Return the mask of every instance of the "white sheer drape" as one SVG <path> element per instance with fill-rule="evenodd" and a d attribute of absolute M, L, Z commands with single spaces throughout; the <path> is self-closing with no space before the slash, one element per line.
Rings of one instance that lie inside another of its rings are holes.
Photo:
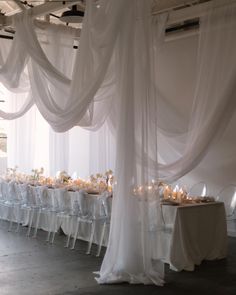
<path fill-rule="evenodd" d="M 86 178 L 91 174 L 99 172 L 104 172 L 108 169 L 114 169 L 115 154 L 113 149 L 114 145 L 114 136 L 111 135 L 107 124 L 96 132 L 91 133 L 76 126 L 68 132 L 60 133 L 55 133 L 45 120 L 41 116 L 37 109 L 34 107 L 29 110 L 25 116 L 14 121 L 9 121 L 8 136 L 8 167 L 13 167 L 17 165 L 19 170 L 26 173 L 31 173 L 32 168 L 44 167 L 45 175 L 56 175 L 57 171 L 65 170 L 71 175 L 75 173 L 80 177 Z M 72 74 L 73 64 L 77 50 L 73 49 L 74 37 L 74 32 L 69 29 L 64 32 L 61 27 L 55 27 L 53 26 L 46 30 L 37 30 L 39 37 L 40 43 L 47 55 L 53 65 L 56 66 L 70 77 Z M 6 89 L 4 91 L 4 98 L 8 103 L 8 108 L 9 112 L 3 112 L 9 120 L 19 116 L 19 111 L 27 100 L 27 92 L 12 93 Z M 6 59 L 12 41 L 4 40 L 1 42 L 2 61 Z M 53 89 L 55 97 L 57 89 Z M 89 149 L 90 141 L 93 148 Z M 26 74 L 24 78 L 29 78 Z M 70 59 L 66 59 L 69 55 Z"/>
<path fill-rule="evenodd" d="M 67 73 L 63 64 L 56 63 L 48 45 L 54 42 L 54 35 L 45 34 L 47 40 L 38 41 L 34 24 L 27 12 L 16 19 L 17 33 L 10 53 L 0 70 L 1 80 L 9 88 L 19 86 L 20 92 L 25 91 L 30 84 L 32 94 L 27 97 L 25 110 L 20 109 L 18 114 L 1 114 L 7 119 L 22 115 L 34 102 L 42 115 L 54 130 L 63 132 L 77 125 L 97 130 L 107 118 L 116 139 L 116 170 L 117 184 L 115 191 L 109 244 L 98 279 L 100 283 L 127 281 L 131 283 L 148 283 L 163 284 L 163 266 L 161 262 L 152 260 L 152 250 L 149 242 L 149 235 L 155 222 L 156 239 L 160 228 L 158 198 L 155 192 L 149 192 L 147 188 L 152 179 L 175 180 L 189 172 L 199 164 L 214 142 L 222 133 L 233 116 L 236 107 L 235 88 L 236 65 L 234 57 L 236 46 L 235 32 L 236 24 L 236 4 L 221 7 L 217 5 L 223 1 L 213 1 L 213 6 L 201 20 L 198 66 L 196 84 L 191 114 L 182 120 L 177 113 L 172 117 L 174 110 L 158 88 L 154 87 L 155 71 L 158 66 L 158 58 L 165 26 L 165 16 L 160 16 L 151 23 L 151 1 L 139 0 L 102 0 L 99 9 L 93 1 L 86 1 L 87 8 L 80 43 L 80 49 L 74 61 L 66 59 L 72 65 Z M 55 41 L 72 49 L 72 34 L 62 34 Z M 171 146 L 176 155 L 168 163 L 165 150 L 166 145 Z M 139 199 L 131 193 L 135 185 L 145 185 Z M 59 138 L 67 152 L 67 134 Z M 30 83 L 27 79 L 27 72 L 23 72 L 26 62 L 28 67 Z M 62 165 L 67 165 L 61 156 L 55 156 L 55 162 L 62 158 Z M 162 142 L 163 149 L 159 149 L 158 141 Z M 158 165 L 158 152 L 162 163 Z"/>
<path fill-rule="evenodd" d="M 113 138 L 110 134 L 107 126 L 103 127 L 98 131 L 92 133 L 77 126 L 67 132 L 61 133 L 55 133 L 41 115 L 35 106 L 22 117 L 8 122 L 7 134 L 8 138 L 7 145 L 8 167 L 13 167 L 18 166 L 18 170 L 22 172 L 31 174 L 31 169 L 44 167 L 44 174 L 48 176 L 55 176 L 57 172 L 65 170 L 72 176 L 75 172 L 78 177 L 86 178 L 90 175 L 98 172 L 102 173 L 109 169 L 114 169 L 114 160 L 115 156 L 112 142 Z M 18 101 L 20 105 L 19 94 L 13 94 L 4 99 L 9 100 L 8 104 L 10 104 L 9 108 L 13 111 L 18 108 Z"/>
<path fill-rule="evenodd" d="M 97 172 L 102 171 L 100 172 L 106 171 L 110 169 L 113 171 L 115 170 L 116 144 L 115 138 L 109 127 L 107 121 L 98 131 L 94 132 L 90 132 L 89 136 L 90 140 L 89 149 L 89 170 L 91 174 L 95 172 Z"/>
<path fill-rule="evenodd" d="M 218 4 L 222 1 L 214 1 L 212 7 L 206 15 L 201 18 L 200 35 L 198 55 L 198 65 L 197 78 L 191 116 L 188 126 L 188 132 L 185 138 L 174 131 L 168 131 L 171 142 L 180 145 L 185 146 L 184 151 L 178 159 L 170 164 L 164 165 L 160 168 L 162 178 L 170 180 L 178 179 L 189 172 L 200 163 L 202 159 L 210 149 L 212 142 L 220 136 L 231 119 L 236 109 L 235 90 L 236 64 L 233 57 L 236 47 L 235 37 L 234 39 L 236 24 L 236 8 L 235 4 L 230 6 L 218 7 Z M 176 120 L 173 125 L 178 127 L 178 121 Z M 162 152 L 163 159 L 165 157 Z"/>
<path fill-rule="evenodd" d="M 116 174 L 118 183 L 115 189 L 115 196 L 113 200 L 113 209 L 110 236 L 106 253 L 100 272 L 99 283 L 123 282 L 138 283 L 162 285 L 164 273 L 163 264 L 159 261 L 152 260 L 152 252 L 150 240 L 150 233 L 151 229 L 150 222 L 151 217 L 159 224 L 158 219 L 160 215 L 158 211 L 158 197 L 155 192 L 150 193 L 146 191 L 142 194 L 140 199 L 133 195 L 133 187 L 138 184 L 146 184 L 151 182 L 152 178 L 157 179 L 157 161 L 150 162 L 149 158 L 157 158 L 157 146 L 155 114 L 157 107 L 155 97 L 155 90 L 151 81 L 152 73 L 151 59 L 153 53 L 151 43 L 151 29 L 150 8 L 146 1 L 136 1 L 134 5 L 131 0 L 126 7 L 126 14 L 122 21 L 124 25 L 121 30 L 118 41 L 117 60 L 118 83 L 117 88 L 117 94 L 121 100 L 117 107 L 119 116 L 118 124 L 117 147 Z M 141 166 L 137 160 L 140 156 Z M 162 22 L 162 30 L 165 28 Z M 155 209 L 151 210 L 153 204 Z"/>

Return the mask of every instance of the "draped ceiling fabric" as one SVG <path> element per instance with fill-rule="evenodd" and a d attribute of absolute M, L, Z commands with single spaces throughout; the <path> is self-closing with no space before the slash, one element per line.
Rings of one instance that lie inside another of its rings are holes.
<path fill-rule="evenodd" d="M 234 53 L 236 48 L 235 34 L 236 22 L 236 9 L 234 4 L 230 6 L 221 7 L 210 10 L 209 14 L 201 18 L 200 25 L 200 31 L 198 55 L 198 63 L 197 76 L 195 90 L 190 118 L 187 128 L 186 136 L 175 131 L 171 133 L 171 129 L 167 130 L 168 134 L 167 139 L 171 137 L 173 145 L 173 136 L 178 139 L 174 142 L 178 144 L 185 143 L 184 151 L 176 161 L 164 166 L 161 170 L 163 179 L 178 179 L 189 172 L 200 163 L 202 159 L 210 149 L 212 142 L 214 142 L 220 137 L 233 116 L 236 108 L 235 91 L 236 66 L 234 57 Z M 223 1 L 214 1 L 212 6 L 219 5 Z M 174 121 L 174 128 L 179 125 Z M 166 126 L 163 123 L 158 126 Z"/>
<path fill-rule="evenodd" d="M 1 116 L 6 119 L 13 119 L 23 115 L 35 104 L 42 115 L 55 131 L 64 132 L 76 125 L 96 131 L 106 122 L 116 139 L 116 165 L 115 172 L 117 183 L 114 189 L 114 195 L 109 243 L 98 279 L 98 283 L 125 282 L 163 285 L 163 264 L 158 260 L 154 261 L 149 240 L 150 231 L 156 230 L 156 239 L 161 225 L 157 192 L 148 191 L 148 184 L 154 179 L 173 181 L 183 176 L 197 166 L 210 149 L 212 145 L 223 133 L 235 112 L 236 104 L 235 95 L 236 63 L 234 56 L 236 45 L 235 33 L 236 25 L 236 5 L 222 0 L 212 1 L 212 8 L 201 18 L 200 29 L 197 77 L 192 106 L 192 112 L 186 117 L 178 116 L 158 88 L 155 82 L 158 78 L 159 53 L 162 49 L 166 16 L 151 17 L 151 1 L 141 0 L 102 0 L 99 9 L 93 1 L 87 1 L 86 10 L 82 33 L 79 40 L 79 50 L 74 59 L 65 61 L 72 64 L 68 66 L 54 58 L 53 44 L 72 50 L 73 41 L 75 37 L 72 32 L 61 31 L 57 40 L 55 32 L 46 29 L 41 38 L 28 11 L 16 17 L 15 22 L 16 32 L 12 46 L 7 58 L 0 58 L 2 65 L 0 71 L 1 82 L 9 89 L 23 93 L 25 97 L 21 107 L 14 113 L 1 112 Z M 139 196 L 133 195 L 133 188 L 138 185 L 145 185 Z M 171 150 L 176 156 L 168 162 L 168 154 Z"/>

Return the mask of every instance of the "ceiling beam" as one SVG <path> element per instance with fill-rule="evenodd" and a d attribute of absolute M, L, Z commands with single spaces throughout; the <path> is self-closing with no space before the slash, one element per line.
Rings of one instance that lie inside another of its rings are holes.
<path fill-rule="evenodd" d="M 187 8 L 185 7 L 191 6 L 200 1 L 198 0 L 173 0 L 163 1 L 156 0 L 156 4 L 153 7 L 153 12 L 159 11 L 158 12 L 158 13 L 168 11 L 183 8 Z M 212 0 L 203 0 L 206 2 Z"/>
<path fill-rule="evenodd" d="M 42 16 L 49 13 L 54 12 L 61 9 L 77 4 L 82 6 L 84 4 L 80 1 L 82 0 L 71 0 L 69 1 L 65 1 L 57 2 L 59 1 L 53 2 L 55 1 L 50 1 L 40 5 L 30 8 L 33 18 L 38 18 L 36 17 Z M 3 19 L 2 25 L 5 26 L 11 26 L 13 23 L 14 14 L 10 16 L 4 16 Z M 1 17 L 0 20 L 1 21 Z"/>
<path fill-rule="evenodd" d="M 212 1 L 208 1 L 208 2 L 203 3 L 190 6 L 182 9 L 174 10 L 171 9 L 163 11 L 157 10 L 153 10 L 153 15 L 157 15 L 163 13 L 169 13 L 168 17 L 167 26 L 173 25 L 184 21 L 189 20 L 203 16 L 211 6 L 212 5 Z M 226 2 L 222 0 L 217 3 L 214 7 L 219 7 L 231 4 L 236 3 L 236 0 L 226 1 Z"/>
<path fill-rule="evenodd" d="M 161 10 L 157 8 L 157 7 L 153 9 L 152 14 L 157 15 L 165 12 L 169 13 L 167 24 L 167 26 L 175 24 L 202 16 L 207 10 L 210 6 L 212 1 L 210 1 L 199 4 L 193 5 L 182 9 L 172 10 L 177 7 L 169 7 L 169 9 Z M 75 4 L 79 5 L 84 11 L 85 5 L 81 0 L 71 0 L 67 1 L 55 2 L 53 0 L 29 9 L 32 11 L 32 16 L 35 18 L 42 16 L 73 5 Z M 4 16 L 0 15 L 0 26 L 12 26 L 13 22 L 14 15 L 8 16 Z M 236 2 L 236 0 L 227 1 L 226 4 L 223 0 L 218 2 L 218 6 L 223 6 L 227 4 Z M 13 0 L 17 2 L 19 0 Z M 187 1 L 189 5 L 190 1 Z M 191 1 L 192 3 L 197 1 Z M 18 12 L 21 13 L 23 12 Z"/>
<path fill-rule="evenodd" d="M 182 9 L 171 11 L 168 18 L 167 25 L 171 25 L 196 18 L 197 18 L 203 15 L 207 10 L 210 7 L 211 3 L 209 2 L 205 2 L 207 3 L 204 3 L 192 6 Z"/>
<path fill-rule="evenodd" d="M 20 9 L 22 11 L 26 10 L 26 7 L 19 1 L 21 0 L 13 0 L 14 2 Z"/>

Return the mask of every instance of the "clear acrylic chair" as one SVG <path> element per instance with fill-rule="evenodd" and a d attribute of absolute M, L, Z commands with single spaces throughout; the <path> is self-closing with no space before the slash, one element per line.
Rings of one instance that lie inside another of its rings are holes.
<path fill-rule="evenodd" d="M 4 201 L 3 190 L 2 192 L 3 188 L 3 181 L 4 183 L 3 179 L 0 178 L 0 208 L 1 210 L 1 205 Z M 2 213 L 0 210 L 0 219 L 2 217 Z"/>
<path fill-rule="evenodd" d="M 15 211 L 15 205 L 16 207 L 19 203 L 19 201 L 15 188 L 16 182 L 12 180 L 9 183 L 5 182 L 2 183 L 2 200 L 1 205 L 3 212 L 3 219 L 8 220 L 9 222 L 8 232 L 12 230 L 13 223 L 16 222 Z"/>
<path fill-rule="evenodd" d="M 26 236 L 30 236 L 31 229 L 33 225 L 34 215 L 35 217 L 35 211 L 38 210 L 38 205 L 37 207 L 35 196 L 34 187 L 26 183 L 22 184 L 19 184 L 18 187 L 21 200 L 20 199 L 20 204 L 17 219 L 17 227 L 16 231 L 18 232 L 20 228 L 20 225 L 28 225 Z"/>
<path fill-rule="evenodd" d="M 1 191 L 0 195 L 1 193 L 0 202 L 0 209 L 1 219 L 2 221 L 7 219 L 8 215 L 8 211 L 6 211 L 6 204 L 8 197 L 8 183 L 6 181 L 2 180 L 1 181 Z"/>
<path fill-rule="evenodd" d="M 96 221 L 98 221 L 102 224 L 102 228 L 98 245 L 97 253 L 96 256 L 99 257 L 101 252 L 101 247 L 102 247 L 106 229 L 107 229 L 109 235 L 109 230 L 111 214 L 111 206 L 110 193 L 106 192 L 105 192 L 100 199 L 101 207 L 102 210 L 100 216 L 99 215 L 96 219 Z"/>
<path fill-rule="evenodd" d="M 236 219 L 236 185 L 234 184 L 229 184 L 221 189 L 218 193 L 216 199 L 218 201 L 224 202 L 225 208 L 227 221 L 228 220 Z"/>
<path fill-rule="evenodd" d="M 73 226 L 78 217 L 80 213 L 79 203 L 77 199 L 73 201 L 71 210 L 69 214 L 69 220 L 68 218 L 69 223 L 69 227 L 65 247 L 68 248 L 70 244 L 70 241 L 73 230 Z M 77 194 L 76 191 L 75 194 Z"/>
<path fill-rule="evenodd" d="M 54 196 L 57 206 L 56 204 L 57 209 L 54 211 L 53 216 L 53 222 L 54 226 L 55 224 L 54 229 L 52 224 L 52 236 L 51 243 L 54 243 L 55 236 L 58 229 L 60 229 L 65 218 L 68 219 L 71 217 L 71 205 L 70 198 L 68 194 L 68 191 L 64 188 L 60 188 L 62 189 L 55 189 Z"/>
<path fill-rule="evenodd" d="M 17 225 L 16 232 L 19 232 L 20 228 L 20 225 L 24 222 L 23 220 L 25 216 L 24 215 L 25 211 L 29 212 L 30 207 L 28 207 L 28 184 L 24 183 L 25 184 L 17 184 L 16 190 L 17 190 L 19 196 L 20 202 L 20 203 L 17 214 Z"/>
<path fill-rule="evenodd" d="M 96 233 L 98 237 L 98 248 L 96 256 L 100 256 L 101 249 L 103 242 L 106 229 L 109 227 L 110 223 L 111 208 L 110 207 L 111 202 L 109 202 L 109 193 L 105 192 L 102 196 L 98 197 L 96 196 L 97 200 L 92 202 L 92 206 L 88 207 L 88 200 L 89 196 L 85 191 L 81 190 L 77 193 L 78 199 L 74 201 L 73 210 L 73 215 L 70 222 L 69 232 L 67 238 L 66 247 L 69 247 L 70 241 L 73 231 L 74 224 L 75 228 L 71 249 L 75 248 L 76 241 L 79 235 L 80 231 L 80 227 L 83 223 L 88 224 L 89 234 L 88 245 L 87 249 L 86 254 L 90 254 L 92 245 L 94 239 L 95 229 L 96 225 L 100 233 Z M 74 222 L 75 218 L 77 220 Z"/>
<path fill-rule="evenodd" d="M 75 231 L 72 244 L 71 249 L 74 249 L 76 244 L 76 240 L 77 240 L 80 229 L 81 224 L 87 224 L 90 226 L 89 241 L 87 250 L 86 254 L 90 254 L 95 230 L 95 219 L 93 209 L 89 211 L 87 204 L 88 193 L 82 190 L 78 191 L 80 192 L 76 192 L 77 194 L 77 200 L 78 208 L 76 214 L 71 218 L 70 227 L 67 239 L 66 247 L 69 247 L 70 239 L 72 235 L 74 222 L 73 223 L 74 217 L 76 218 L 75 228 Z"/>
<path fill-rule="evenodd" d="M 19 228 L 18 221 L 21 214 L 21 207 L 23 203 L 22 195 L 21 194 L 20 187 L 19 183 L 15 183 L 14 187 L 15 193 L 15 198 L 13 208 L 14 206 L 12 220 L 11 225 L 13 222 L 17 224 L 15 232 L 16 231 L 17 233 L 19 230 Z"/>
<path fill-rule="evenodd" d="M 46 186 L 36 186 L 35 189 L 36 203 L 38 207 L 38 210 L 34 213 L 36 213 L 36 219 L 34 231 L 33 235 L 33 239 L 37 237 L 37 233 L 39 228 L 42 217 L 44 215 L 45 217 L 51 214 L 52 209 L 49 201 L 48 192 L 48 187 Z"/>
<path fill-rule="evenodd" d="M 193 184 L 188 193 L 188 196 L 193 197 L 202 197 L 207 196 L 207 186 L 205 182 L 204 181 L 200 181 L 200 182 Z"/>
<path fill-rule="evenodd" d="M 28 188 L 28 197 L 29 215 L 29 219 L 27 235 L 29 237 L 31 232 L 31 228 L 32 228 L 34 224 L 34 220 L 36 219 L 37 214 L 39 211 L 41 207 L 41 205 L 38 201 L 36 190 L 36 187 L 31 185 L 29 185 Z"/>
<path fill-rule="evenodd" d="M 47 241 L 53 244 L 54 243 L 55 235 L 62 223 L 64 218 L 68 216 L 69 216 L 70 209 L 70 205 L 67 201 L 66 203 L 67 194 L 67 190 L 64 188 L 60 188 L 58 189 L 54 189 L 51 196 L 52 206 L 50 213 L 50 221 L 48 235 L 47 237 Z"/>

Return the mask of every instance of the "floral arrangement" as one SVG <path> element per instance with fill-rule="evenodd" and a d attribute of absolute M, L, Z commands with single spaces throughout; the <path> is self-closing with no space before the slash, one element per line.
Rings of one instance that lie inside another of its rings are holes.
<path fill-rule="evenodd" d="M 107 170 L 104 174 L 100 173 L 95 174 L 90 176 L 89 179 L 82 179 L 80 178 L 74 179 L 65 171 L 59 171 L 55 177 L 47 177 L 43 176 L 44 168 L 42 167 L 39 169 L 31 169 L 32 174 L 30 175 L 18 172 L 17 171 L 17 166 L 14 168 L 8 168 L 4 177 L 7 180 L 14 180 L 20 183 L 29 183 L 35 185 L 46 185 L 49 187 L 58 187 L 65 186 L 66 189 L 74 191 L 82 189 L 88 192 L 93 193 L 100 193 L 106 191 L 112 192 L 112 188 L 114 181 L 113 170 Z"/>
<path fill-rule="evenodd" d="M 17 172 L 18 166 L 13 167 L 15 168 L 9 168 L 11 167 L 7 168 L 6 175 L 9 176 L 13 177 L 16 176 Z"/>
<path fill-rule="evenodd" d="M 33 180 L 37 180 L 37 182 L 40 178 L 40 177 L 44 172 L 44 168 L 42 167 L 39 169 L 33 169 L 31 170 L 33 174 L 31 178 Z"/>
<path fill-rule="evenodd" d="M 101 192 L 107 190 L 111 192 L 112 191 L 112 187 L 114 180 L 113 171 L 111 170 L 109 170 L 104 173 L 105 174 L 98 173 L 95 175 L 91 175 L 90 178 L 91 186 L 95 189 L 99 190 L 99 192 Z"/>
<path fill-rule="evenodd" d="M 57 180 L 59 180 L 59 182 L 63 184 L 67 184 L 71 179 L 70 175 L 65 171 L 60 171 L 57 176 Z"/>

